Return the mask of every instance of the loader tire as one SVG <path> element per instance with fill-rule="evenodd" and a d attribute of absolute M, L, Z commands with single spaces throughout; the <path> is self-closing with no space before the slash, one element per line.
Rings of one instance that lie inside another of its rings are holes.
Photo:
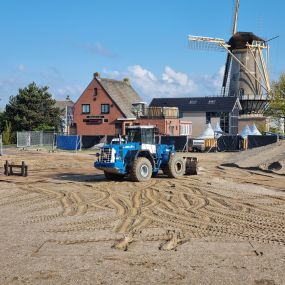
<path fill-rule="evenodd" d="M 105 177 L 107 180 L 114 181 L 122 181 L 124 179 L 124 175 L 112 173 L 106 172 L 104 172 Z"/>
<path fill-rule="evenodd" d="M 183 158 L 176 155 L 173 155 L 169 160 L 168 164 L 165 170 L 165 174 L 167 174 L 169 178 L 178 178 L 182 177 L 185 173 L 185 161 Z"/>
<path fill-rule="evenodd" d="M 146 158 L 144 157 L 138 157 L 134 162 L 130 172 L 130 179 L 135 182 L 140 182 L 147 181 L 151 178 L 152 174 L 152 170 L 153 170 L 151 162 Z"/>

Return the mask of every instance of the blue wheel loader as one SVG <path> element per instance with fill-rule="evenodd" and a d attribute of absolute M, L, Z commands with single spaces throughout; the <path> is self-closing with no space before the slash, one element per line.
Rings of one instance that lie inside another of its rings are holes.
<path fill-rule="evenodd" d="M 130 126 L 126 128 L 126 136 L 124 140 L 119 139 L 119 143 L 113 144 L 107 144 L 102 147 L 97 160 L 94 164 L 95 168 L 102 170 L 107 180 L 121 180 L 128 176 L 133 181 L 139 182 L 149 180 L 152 176 L 156 176 L 160 170 L 170 178 L 178 178 L 184 175 L 197 174 L 197 166 L 198 160 L 194 157 L 187 157 L 184 153 L 178 154 L 175 150 L 174 145 L 155 143 L 155 133 L 156 127 L 147 125 L 149 126 Z"/>

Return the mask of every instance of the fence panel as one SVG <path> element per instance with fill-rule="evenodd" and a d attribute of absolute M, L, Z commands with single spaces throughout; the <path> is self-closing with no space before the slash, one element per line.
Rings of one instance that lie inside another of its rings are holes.
<path fill-rule="evenodd" d="M 51 146 L 55 144 L 55 138 L 56 134 L 54 133 L 43 133 L 42 136 L 42 145 Z"/>
<path fill-rule="evenodd" d="M 81 148 L 81 137 L 78 135 L 68 135 L 70 136 L 64 135 L 57 135 L 56 142 L 57 148 L 65 150 L 80 150 Z"/>
<path fill-rule="evenodd" d="M 263 136 L 249 135 L 247 139 L 248 139 L 248 147 L 249 149 L 258 147 L 267 146 L 265 145 L 276 143 L 278 139 L 277 136 Z"/>
<path fill-rule="evenodd" d="M 30 137 L 29 132 L 17 132 L 17 146 L 18 148 L 22 148 L 29 147 L 30 145 Z"/>
<path fill-rule="evenodd" d="M 217 139 L 217 143 L 218 151 L 222 151 L 220 152 L 227 151 L 238 151 L 242 149 L 242 137 L 240 136 L 222 136 Z"/>
<path fill-rule="evenodd" d="M 43 132 L 39 131 L 31 131 L 33 132 L 29 132 L 30 136 L 30 145 L 31 147 L 36 146 L 34 147 L 38 146 L 42 146 L 42 136 Z"/>

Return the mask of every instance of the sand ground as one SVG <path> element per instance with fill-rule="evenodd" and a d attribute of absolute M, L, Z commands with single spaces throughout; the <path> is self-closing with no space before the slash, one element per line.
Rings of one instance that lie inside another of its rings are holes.
<path fill-rule="evenodd" d="M 168 179 L 162 175 L 145 183 L 121 182 L 107 182 L 101 172 L 93 169 L 94 153 L 49 153 L 41 151 L 15 151 L 0 158 L 0 284 L 254 284 L 258 285 L 285 284 L 285 178 L 283 174 L 231 167 L 227 163 L 240 156 L 240 153 L 220 153 L 198 154 L 200 161 L 200 171 L 198 176 L 186 176 L 178 180 Z M 29 174 L 28 178 L 13 176 L 7 177 L 3 175 L 3 164 L 6 159 L 16 162 L 26 161 L 29 166 Z"/>

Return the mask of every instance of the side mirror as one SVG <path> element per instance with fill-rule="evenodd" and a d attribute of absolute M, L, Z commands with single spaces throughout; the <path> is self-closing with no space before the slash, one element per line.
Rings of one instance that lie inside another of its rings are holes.
<path fill-rule="evenodd" d="M 98 158 L 100 156 L 99 152 L 98 154 L 97 152 L 95 156 Z"/>

